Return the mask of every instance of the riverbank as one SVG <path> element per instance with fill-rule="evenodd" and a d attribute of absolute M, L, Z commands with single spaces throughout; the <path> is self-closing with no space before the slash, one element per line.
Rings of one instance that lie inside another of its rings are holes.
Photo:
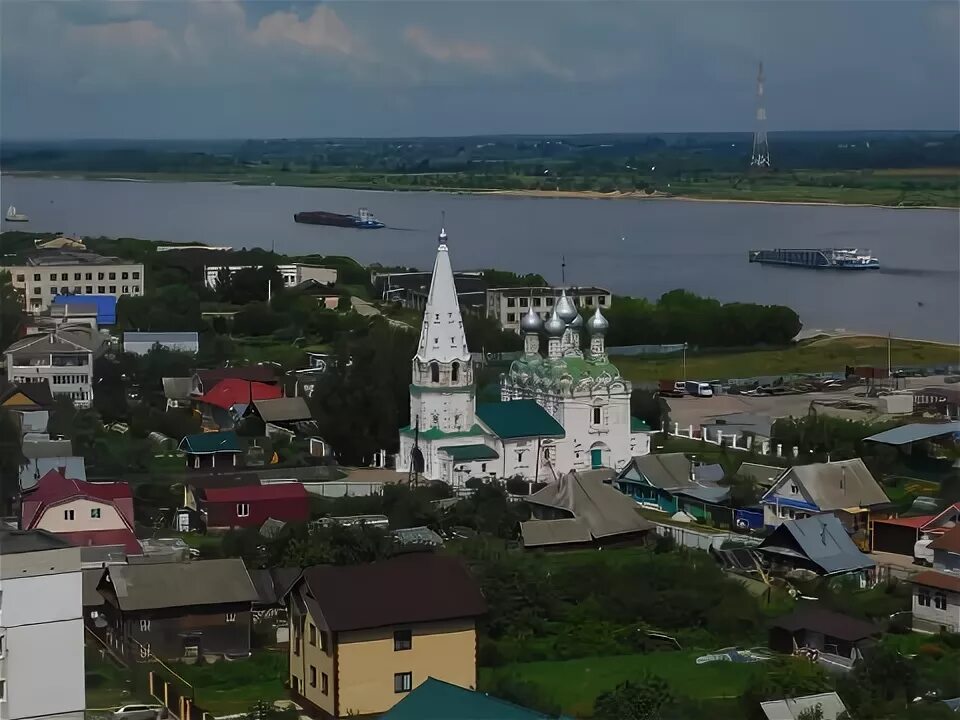
<path fill-rule="evenodd" d="M 118 182 L 219 182 L 239 185 L 342 189 L 385 192 L 431 192 L 461 195 L 490 195 L 541 198 L 629 200 L 677 200 L 701 202 L 814 206 L 825 205 L 903 209 L 960 210 L 960 179 L 955 188 L 928 190 L 910 187 L 912 175 L 897 175 L 902 187 L 862 187 L 795 185 L 763 177 L 752 178 L 747 183 L 730 185 L 725 179 L 669 183 L 669 192 L 653 188 L 621 191 L 478 187 L 442 183 L 444 179 L 458 176 L 438 174 L 428 176 L 439 184 L 425 183 L 423 176 L 391 175 L 358 178 L 345 174 L 316 174 L 292 172 L 156 173 L 59 172 L 51 171 L 15 171 L 3 173 L 10 176 L 62 179 L 81 179 Z"/>

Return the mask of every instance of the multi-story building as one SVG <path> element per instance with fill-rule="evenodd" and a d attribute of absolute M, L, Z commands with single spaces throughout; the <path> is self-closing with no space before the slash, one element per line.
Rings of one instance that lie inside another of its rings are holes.
<path fill-rule="evenodd" d="M 332 285 L 336 283 L 338 275 L 337 269 L 328 267 L 296 263 L 276 265 L 277 269 L 282 277 L 284 286 L 290 288 L 311 280 L 322 285 Z M 228 272 L 231 276 L 240 270 L 249 269 L 261 269 L 263 265 L 235 265 L 231 266 L 204 266 L 204 281 L 206 286 L 211 289 L 216 289 L 222 270 Z"/>
<path fill-rule="evenodd" d="M 0 716 L 5 720 L 84 720 L 85 706 L 84 634 L 82 612 L 81 549 L 54 535 L 41 531 L 7 531 L 0 531 Z"/>
<path fill-rule="evenodd" d="M 47 309 L 57 295 L 93 295 L 118 297 L 122 295 L 140 296 L 144 294 L 144 266 L 140 263 L 134 263 L 84 250 L 68 249 L 50 249 L 31 254 L 23 265 L 10 266 L 2 268 L 10 273 L 13 287 L 22 293 L 26 311 L 36 313 Z"/>
<path fill-rule="evenodd" d="M 585 314 L 597 310 L 605 310 L 612 305 L 612 293 L 608 290 L 596 287 L 575 287 L 563 289 L 552 287 L 510 287 L 508 288 L 489 288 L 486 292 L 486 314 L 498 320 L 503 328 L 519 333 L 521 329 L 520 320 L 531 310 L 540 316 L 543 321 L 548 320 L 560 298 L 565 293 Z"/>
<path fill-rule="evenodd" d="M 48 382 L 53 395 L 67 396 L 72 399 L 76 407 L 90 407 L 92 403 L 93 361 L 103 352 L 104 344 L 102 337 L 91 328 L 62 326 L 48 332 L 29 335 L 16 341 L 5 350 L 7 374 L 7 379 L 12 383 Z"/>

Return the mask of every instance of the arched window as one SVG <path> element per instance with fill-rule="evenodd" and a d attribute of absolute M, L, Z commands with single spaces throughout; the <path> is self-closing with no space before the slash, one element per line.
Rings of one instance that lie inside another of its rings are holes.
<path fill-rule="evenodd" d="M 459 374 L 460 366 L 458 362 L 453 362 L 451 370 L 451 381 L 456 383 L 459 379 Z"/>
<path fill-rule="evenodd" d="M 440 374 L 439 365 L 435 362 L 430 364 L 431 382 L 438 383 L 440 378 Z"/>

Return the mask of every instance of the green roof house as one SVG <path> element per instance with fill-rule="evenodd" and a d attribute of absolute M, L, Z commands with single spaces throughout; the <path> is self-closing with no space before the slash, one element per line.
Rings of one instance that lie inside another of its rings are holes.
<path fill-rule="evenodd" d="M 238 457 L 243 451 L 239 438 L 234 431 L 220 431 L 187 435 L 180 442 L 179 449 L 185 453 L 187 468 L 193 470 L 211 471 L 219 468 L 224 469 L 236 467 L 238 463 Z"/>
<path fill-rule="evenodd" d="M 556 717 L 528 709 L 483 693 L 467 689 L 429 677 L 385 714 L 379 720 L 553 720 Z"/>

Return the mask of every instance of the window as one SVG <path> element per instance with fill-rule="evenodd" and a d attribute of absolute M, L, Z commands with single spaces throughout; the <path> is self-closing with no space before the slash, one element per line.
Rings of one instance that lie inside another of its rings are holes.
<path fill-rule="evenodd" d="M 56 281 L 57 279 L 57 274 L 55 273 L 51 273 L 49 277 L 51 281 Z"/>
<path fill-rule="evenodd" d="M 64 294 L 65 295 L 69 293 L 69 290 L 67 286 L 62 286 L 60 289 L 60 294 Z"/>
<path fill-rule="evenodd" d="M 68 510 L 64 510 L 64 520 L 73 521 L 75 518 L 75 512 L 72 508 Z"/>
<path fill-rule="evenodd" d="M 790 487 L 790 492 L 794 494 L 798 494 L 799 490 L 798 486 L 794 483 L 792 483 Z"/>
<path fill-rule="evenodd" d="M 516 306 L 516 299 L 512 297 L 508 297 L 510 298 L 507 298 L 507 307 L 508 307 L 512 308 Z"/>
<path fill-rule="evenodd" d="M 99 272 L 97 278 L 99 280 L 104 280 L 104 276 L 105 277 L 103 272 Z"/>
<path fill-rule="evenodd" d="M 6 680 L 0 679 L 0 701 L 5 701 L 6 699 L 5 691 L 6 687 L 5 684 Z"/>
<path fill-rule="evenodd" d="M 310 623 L 309 626 L 309 641 L 310 645 L 315 646 L 317 645 L 317 629 L 314 624 Z"/>
<path fill-rule="evenodd" d="M 507 313 L 507 321 L 508 323 L 512 323 L 516 321 L 516 314 L 514 313 Z"/>
<path fill-rule="evenodd" d="M 189 644 L 184 646 L 184 658 L 195 658 L 199 657 L 199 646 L 194 644 Z"/>
<path fill-rule="evenodd" d="M 86 294 L 92 294 L 93 292 L 93 287 L 91 286 L 86 286 L 85 289 Z"/>
<path fill-rule="evenodd" d="M 91 508 L 90 515 L 91 519 L 101 519 L 101 508 Z"/>
<path fill-rule="evenodd" d="M 53 286 L 49 288 L 50 295 L 54 295 L 54 296 L 58 294 L 58 290 L 57 287 Z"/>
<path fill-rule="evenodd" d="M 524 297 L 525 298 L 519 298 L 519 306 L 522 307 L 528 307 L 529 305 L 529 299 Z"/>
<path fill-rule="evenodd" d="M 128 272 L 125 271 L 121 273 L 121 279 L 128 279 Z"/>
<path fill-rule="evenodd" d="M 236 613 L 226 613 L 225 616 L 225 622 L 228 623 L 235 623 L 236 621 Z"/>
<path fill-rule="evenodd" d="M 140 290 L 140 288 L 138 285 L 134 285 L 133 288 L 133 293 L 135 294 L 139 294 Z"/>
<path fill-rule="evenodd" d="M 317 671 L 316 667 L 311 665 L 309 669 L 310 670 L 309 677 L 309 683 L 311 687 L 317 687 Z"/>
<path fill-rule="evenodd" d="M 129 292 L 129 286 L 127 285 L 123 285 L 121 289 L 121 292 L 124 294 L 128 294 Z"/>
<path fill-rule="evenodd" d="M 600 425 L 602 421 L 602 409 L 599 407 L 594 407 L 592 410 L 592 421 L 594 425 Z"/>
<path fill-rule="evenodd" d="M 41 295 L 42 293 L 42 288 L 38 287 L 34 287 L 33 292 L 36 295 Z"/>
<path fill-rule="evenodd" d="M 533 306 L 538 308 L 542 306 L 543 301 L 541 297 L 534 297 L 532 301 Z"/>
<path fill-rule="evenodd" d="M 36 281 L 40 281 L 41 279 L 41 275 L 38 273 L 37 273 L 33 275 L 33 280 Z"/>
<path fill-rule="evenodd" d="M 487 470 L 487 463 L 482 463 L 481 466 L 481 470 L 482 472 L 486 472 Z"/>
<path fill-rule="evenodd" d="M 140 631 L 145 632 L 150 631 L 151 623 L 150 619 L 142 619 L 139 621 Z"/>
<path fill-rule="evenodd" d="M 25 275 L 23 274 L 19 274 L 16 276 L 17 282 L 24 282 L 25 280 Z"/>
<path fill-rule="evenodd" d="M 248 503 L 238 503 L 236 507 L 237 517 L 248 517 L 250 512 L 250 508 Z"/>
<path fill-rule="evenodd" d="M 397 651 L 410 650 L 412 646 L 412 634 L 411 630 L 408 629 L 404 630 L 395 630 L 393 634 L 394 636 L 394 650 Z"/>
<path fill-rule="evenodd" d="M 110 287 L 109 285 L 109 293 L 112 294 L 116 294 L 116 287 L 115 285 L 111 285 Z"/>
<path fill-rule="evenodd" d="M 925 588 L 919 588 L 917 596 L 917 603 L 921 606 L 930 607 L 931 603 L 931 595 L 929 590 Z"/>
<path fill-rule="evenodd" d="M 606 305 L 606 297 L 605 295 L 602 295 L 598 296 L 598 301 L 599 305 L 604 306 Z"/>
<path fill-rule="evenodd" d="M 329 679 L 327 673 L 321 673 L 321 691 L 323 695 L 328 695 L 329 691 Z"/>
<path fill-rule="evenodd" d="M 139 651 L 141 659 L 147 659 L 151 655 L 150 646 L 149 644 L 145 645 L 141 645 Z"/>
<path fill-rule="evenodd" d="M 459 379 L 459 374 L 460 366 L 458 362 L 453 362 L 451 369 L 451 381 L 456 383 Z"/>
<path fill-rule="evenodd" d="M 328 652 L 328 634 L 324 631 L 319 631 L 319 647 L 323 652 Z"/>
<path fill-rule="evenodd" d="M 97 286 L 98 290 L 96 291 L 100 294 L 105 294 L 106 292 L 106 287 L 104 286 Z"/>
<path fill-rule="evenodd" d="M 63 281 L 67 281 L 69 278 L 69 274 L 67 273 L 62 273 L 60 278 L 62 282 Z"/>
<path fill-rule="evenodd" d="M 81 280 L 81 273 L 74 273 L 74 281 L 78 281 Z"/>
<path fill-rule="evenodd" d="M 431 382 L 438 383 L 440 378 L 439 367 L 438 363 L 431 363 L 430 367 L 431 377 Z"/>
<path fill-rule="evenodd" d="M 404 673 L 396 673 L 394 676 L 394 693 L 401 693 L 410 692 L 412 689 L 412 672 L 406 672 Z"/>
<path fill-rule="evenodd" d="M 946 598 L 946 594 L 942 592 L 938 592 L 934 594 L 934 604 L 936 609 L 941 610 L 946 610 L 947 606 Z"/>
<path fill-rule="evenodd" d="M 132 279 L 136 279 L 134 280 L 140 279 L 140 273 L 139 271 L 136 271 L 132 272 Z"/>
<path fill-rule="evenodd" d="M 73 289 L 73 293 L 76 294 L 80 294 L 81 292 L 81 286 L 74 286 Z"/>
<path fill-rule="evenodd" d="M 89 273 L 85 273 L 84 279 L 89 281 L 93 279 L 92 273 L 88 272 Z"/>
<path fill-rule="evenodd" d="M 116 272 L 109 272 L 109 280 L 116 280 Z"/>

